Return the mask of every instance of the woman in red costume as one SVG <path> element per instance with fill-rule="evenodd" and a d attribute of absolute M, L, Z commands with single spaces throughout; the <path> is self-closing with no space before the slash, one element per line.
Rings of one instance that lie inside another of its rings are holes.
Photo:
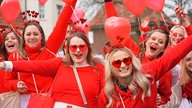
<path fill-rule="evenodd" d="M 68 37 L 66 45 L 66 54 L 64 58 L 59 58 L 43 61 L 22 61 L 4 62 L 6 63 L 6 67 L 10 64 L 14 67 L 10 70 L 7 71 L 20 71 L 28 73 L 33 73 L 45 76 L 49 76 L 53 78 L 55 78 L 53 84 L 53 91 L 52 96 L 55 100 L 55 103 L 54 108 L 80 107 L 84 107 L 86 106 L 89 108 L 99 108 L 98 105 L 98 97 L 100 92 L 104 85 L 104 69 L 103 65 L 99 63 L 94 61 L 92 55 L 92 51 L 91 46 L 88 39 L 85 34 L 78 32 L 77 32 Z M 76 68 L 83 90 L 82 90 L 85 95 L 85 97 L 86 103 L 83 99 L 75 77 L 75 73 L 74 72 L 73 67 Z M 2 67 L 4 64 L 3 61 L 0 65 L 1 68 L 5 68 L 6 71 L 9 68 Z"/>
<path fill-rule="evenodd" d="M 23 30 L 22 38 L 23 38 L 21 46 L 22 47 L 20 51 L 12 54 L 9 58 L 9 60 L 13 61 L 18 60 L 29 60 L 27 61 L 36 60 L 45 60 L 57 57 L 55 56 L 63 42 L 65 38 L 67 29 L 73 10 L 72 8 L 74 8 L 77 1 L 78 0 L 73 0 L 71 4 L 67 4 L 63 9 L 52 32 L 49 37 L 47 41 L 45 43 L 45 37 L 44 32 L 42 28 L 39 24 L 38 21 L 34 21 L 34 20 L 26 22 L 26 24 Z M 31 93 L 43 93 L 48 91 L 53 81 L 53 77 L 36 75 L 29 73 L 22 73 L 18 71 L 14 73 L 9 73 L 5 74 L 5 78 L 6 86 L 10 88 L 13 91 L 18 91 L 22 94 L 21 97 L 21 108 L 25 108 L 27 107 L 29 98 Z M 18 80 L 18 76 L 20 76 L 20 80 Z"/>

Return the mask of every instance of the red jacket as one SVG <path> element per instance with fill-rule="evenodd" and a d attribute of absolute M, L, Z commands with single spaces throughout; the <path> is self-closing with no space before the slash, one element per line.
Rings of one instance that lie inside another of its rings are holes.
<path fill-rule="evenodd" d="M 55 58 L 55 55 L 59 49 L 62 44 L 65 37 L 68 25 L 68 23 L 73 12 L 72 7 L 74 8 L 77 0 L 73 0 L 72 4 L 70 5 L 66 5 L 61 13 L 53 31 L 50 35 L 46 43 L 46 47 L 44 49 L 40 50 L 41 47 L 37 47 L 37 48 L 32 50 L 26 51 L 28 55 L 29 56 L 29 60 L 45 60 L 53 58 Z M 32 75 L 33 74 L 26 73 L 22 73 L 19 71 L 16 71 L 16 72 L 12 73 L 8 73 L 5 75 L 6 85 L 10 89 L 16 91 L 17 89 L 17 87 L 16 86 L 18 81 L 17 76 L 17 72 L 18 72 L 20 73 L 20 77 L 22 81 L 24 81 L 28 88 L 28 93 L 35 92 L 36 92 L 34 85 L 34 81 Z M 34 75 L 34 76 L 39 93 L 40 92 L 47 92 L 49 88 L 52 83 L 53 79 L 52 77 L 48 76 L 47 77 L 38 75 Z M 17 60 L 17 53 L 15 53 L 10 56 L 9 60 L 13 60 L 11 61 Z M 26 50 L 26 48 L 24 49 Z M 23 68 L 25 68 L 24 66 Z"/>
<path fill-rule="evenodd" d="M 188 53 L 192 50 L 192 36 L 190 36 L 179 43 L 178 45 L 171 49 L 160 58 L 158 59 L 156 59 L 148 63 L 142 65 L 142 69 L 143 73 L 149 74 L 154 77 L 154 81 L 156 81 L 158 80 L 171 69 Z M 157 96 L 157 95 L 151 95 L 150 97 L 146 97 L 143 103 L 141 96 L 142 91 L 139 88 L 139 92 L 136 98 L 134 100 L 130 92 L 130 90 L 128 90 L 126 94 L 121 92 L 115 87 L 116 88 L 115 91 L 121 95 L 123 100 L 126 107 L 127 108 L 157 108 L 156 100 Z M 105 108 L 108 103 L 108 100 L 105 94 L 104 90 L 102 90 L 100 95 L 99 98 L 99 108 Z M 157 92 L 157 87 L 156 83 L 151 83 L 151 93 L 155 93 L 154 94 Z M 111 108 L 117 108 L 116 100 L 119 100 L 119 98 L 115 98 L 113 103 L 112 106 L 115 106 Z M 118 108 L 123 108 L 122 105 L 122 103 L 120 101 Z M 151 81 L 150 78 L 149 80 Z"/>
<path fill-rule="evenodd" d="M 52 97 L 54 97 L 55 101 L 58 102 L 63 102 L 80 106 L 84 106 L 82 99 L 77 83 L 75 76 L 73 72 L 73 67 L 64 65 L 61 58 L 55 58 L 57 59 L 53 59 L 44 61 L 35 61 L 31 62 L 25 61 L 13 62 L 13 71 L 20 71 L 33 73 L 45 76 L 55 77 L 53 84 L 53 91 Z M 100 92 L 104 85 L 104 69 L 103 65 L 99 64 L 96 64 L 97 69 L 93 69 L 91 66 L 77 67 L 77 70 L 82 86 L 86 99 L 88 103 L 88 108 L 98 108 L 98 97 Z M 23 64 L 22 66 L 19 64 Z M 24 66 L 25 68 L 22 67 Z"/>

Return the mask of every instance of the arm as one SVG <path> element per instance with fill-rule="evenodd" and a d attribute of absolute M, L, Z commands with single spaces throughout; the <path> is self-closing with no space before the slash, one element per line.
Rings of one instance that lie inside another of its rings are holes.
<path fill-rule="evenodd" d="M 174 47 L 172 48 L 168 51 L 160 58 L 156 60 L 153 60 L 152 62 L 142 65 L 142 71 L 145 73 L 151 74 L 154 78 L 156 81 L 160 79 L 163 75 L 171 69 L 184 57 L 192 50 L 192 37 L 190 34 L 190 36 L 185 39 L 184 39 Z"/>
<path fill-rule="evenodd" d="M 5 61 L 4 63 L 4 67 L 3 67 L 5 71 L 21 72 L 26 73 L 32 73 L 44 76 L 55 76 L 56 73 L 58 69 L 62 62 L 62 58 L 57 58 L 53 59 L 40 61 L 11 61 L 13 62 L 9 61 Z M 0 66 L 2 67 L 1 63 Z"/>
<path fill-rule="evenodd" d="M 48 39 L 46 43 L 46 47 L 51 51 L 56 54 L 58 50 L 62 44 L 65 38 L 67 30 L 68 24 L 68 23 L 70 20 L 72 13 L 73 12 L 72 7 L 74 8 L 77 1 L 78 0 L 72 0 L 74 1 L 70 4 L 66 5 L 61 13 L 55 26 L 52 33 L 51 34 Z"/>
<path fill-rule="evenodd" d="M 108 18 L 112 16 L 118 16 L 116 11 L 115 8 L 114 4 L 113 4 L 112 0 L 104 0 L 105 4 L 105 8 L 106 12 Z"/>

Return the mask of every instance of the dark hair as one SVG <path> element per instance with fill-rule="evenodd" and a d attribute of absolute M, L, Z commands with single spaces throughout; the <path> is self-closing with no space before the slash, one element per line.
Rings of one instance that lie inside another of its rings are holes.
<path fill-rule="evenodd" d="M 94 68 L 95 68 L 95 64 L 96 64 L 92 57 L 92 50 L 91 45 L 87 37 L 84 33 L 80 32 L 76 32 L 72 34 L 68 37 L 67 36 L 66 50 L 65 54 L 66 53 L 65 57 L 64 62 L 66 65 L 73 65 L 74 64 L 73 60 L 72 60 L 70 55 L 69 52 L 69 48 L 70 42 L 73 37 L 77 37 L 82 39 L 87 45 L 88 49 L 87 60 L 88 64 L 89 64 Z"/>
<path fill-rule="evenodd" d="M 18 46 L 18 50 L 20 48 L 21 40 L 22 40 L 20 36 L 14 31 L 10 30 L 6 31 L 5 32 L 3 35 L 3 38 L 1 48 L 1 52 L 3 60 L 8 60 L 7 53 L 7 51 L 5 47 L 5 40 L 8 34 L 13 32 L 17 40 L 19 45 Z"/>
<path fill-rule="evenodd" d="M 148 41 L 149 37 L 151 37 L 152 34 L 156 32 L 159 32 L 166 35 L 166 40 L 164 48 L 165 50 L 167 48 L 169 41 L 169 32 L 168 34 L 167 30 L 164 30 L 160 28 L 157 28 L 157 29 L 150 31 L 147 35 L 147 39 L 141 44 L 140 45 L 140 50 L 141 48 L 139 57 L 142 61 L 142 59 L 145 53 L 146 49 L 146 42 Z M 161 52 L 157 57 L 157 58 L 161 57 L 164 53 L 165 52 Z"/>
<path fill-rule="evenodd" d="M 43 29 L 40 24 L 39 24 L 35 22 L 31 22 L 29 23 L 24 27 L 22 35 L 23 39 L 22 40 L 21 47 L 23 48 L 21 48 L 23 56 L 26 57 L 27 57 L 27 55 L 25 51 L 24 50 L 25 45 L 25 41 L 24 37 L 26 30 L 27 27 L 33 25 L 37 27 L 41 34 L 42 38 L 41 43 L 42 41 L 42 48 L 45 47 L 46 44 L 45 39 L 45 35 Z"/>

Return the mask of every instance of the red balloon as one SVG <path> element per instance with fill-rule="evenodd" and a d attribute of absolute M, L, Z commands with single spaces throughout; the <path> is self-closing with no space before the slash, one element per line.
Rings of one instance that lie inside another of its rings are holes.
<path fill-rule="evenodd" d="M 130 35 L 131 30 L 131 26 L 129 20 L 126 19 L 121 17 L 117 17 L 113 16 L 114 17 L 109 17 L 105 22 L 104 26 L 105 32 L 109 39 L 116 45 L 120 43 L 123 44 L 127 41 L 126 40 Z"/>
<path fill-rule="evenodd" d="M 73 13 L 71 17 L 71 19 L 73 22 L 77 22 L 78 21 L 82 18 L 84 18 L 85 14 L 84 10 L 77 8 L 76 7 L 73 11 Z"/>
<path fill-rule="evenodd" d="M 20 5 L 18 0 L 3 0 L 3 2 L 1 4 L 1 12 L 2 16 L 7 23 L 9 24 L 13 22 L 18 16 L 20 13 Z"/>
<path fill-rule="evenodd" d="M 144 9 L 145 11 L 146 4 L 146 0 L 124 0 L 124 3 L 128 11 L 129 11 L 137 17 L 142 13 L 143 13 Z"/>
<path fill-rule="evenodd" d="M 74 0 L 61 0 L 67 4 L 69 4 Z"/>
<path fill-rule="evenodd" d="M 41 5 L 44 5 L 47 1 L 48 0 L 38 0 Z"/>
<path fill-rule="evenodd" d="M 146 0 L 146 3 L 147 7 L 148 7 L 153 10 L 158 12 L 162 12 L 164 6 L 165 0 Z"/>

